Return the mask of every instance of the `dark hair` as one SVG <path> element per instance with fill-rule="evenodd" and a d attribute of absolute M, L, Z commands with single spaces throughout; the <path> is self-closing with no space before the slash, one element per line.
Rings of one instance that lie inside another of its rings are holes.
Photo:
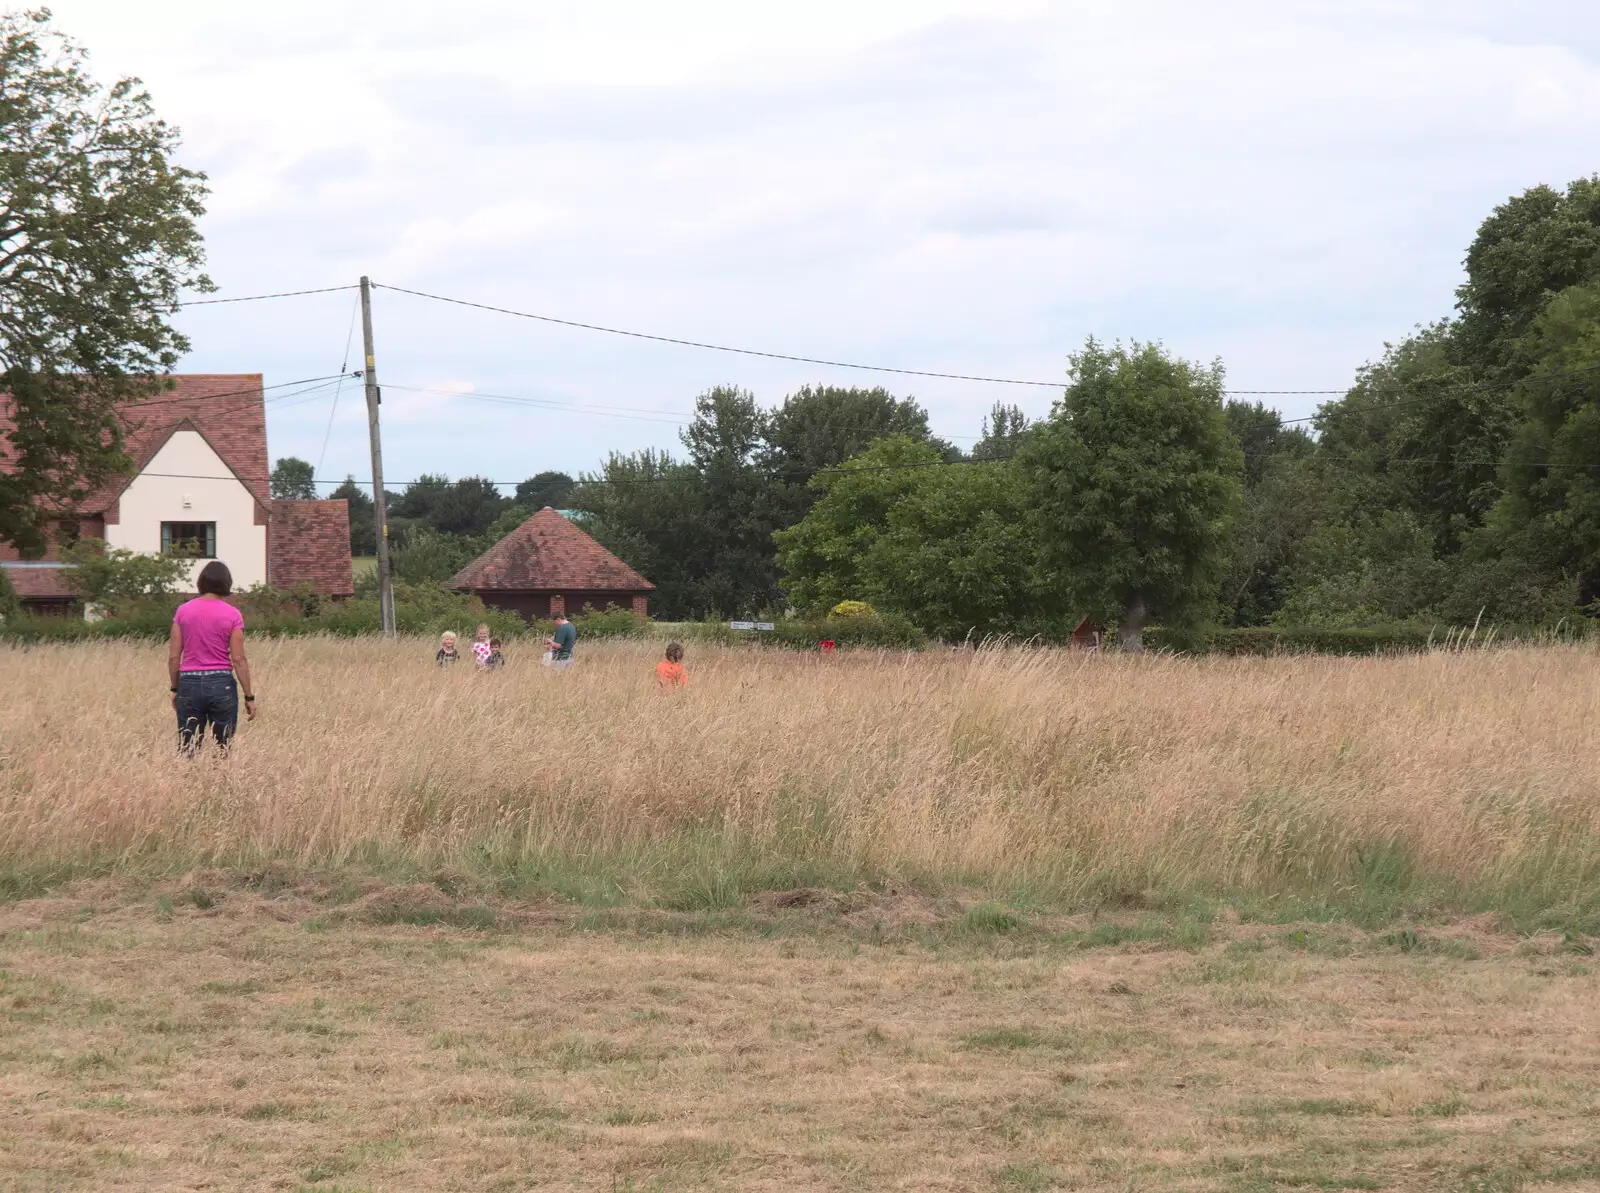
<path fill-rule="evenodd" d="M 684 655 L 684 649 L 680 642 L 671 642 L 666 649 L 666 658 L 673 663 L 681 662 Z"/>
<path fill-rule="evenodd" d="M 231 595 L 232 581 L 231 573 L 226 565 L 219 560 L 213 560 L 204 567 L 198 575 L 197 587 L 199 594 L 212 594 L 220 596 Z"/>
<path fill-rule="evenodd" d="M 501 645 L 501 640 L 496 637 L 490 639 L 489 645 L 493 648 L 498 649 Z"/>

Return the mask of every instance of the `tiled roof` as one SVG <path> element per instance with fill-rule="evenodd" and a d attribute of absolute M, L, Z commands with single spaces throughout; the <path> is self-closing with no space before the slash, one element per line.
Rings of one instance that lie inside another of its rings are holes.
<path fill-rule="evenodd" d="M 18 597 L 25 600 L 73 599 L 76 594 L 65 584 L 65 574 L 71 567 L 56 565 L 10 563 L 3 566 L 4 573 Z"/>
<path fill-rule="evenodd" d="M 279 589 L 287 589 L 309 582 L 316 593 L 326 596 L 348 596 L 354 592 L 350 547 L 348 505 L 345 499 L 321 500 L 274 500 L 269 507 L 268 538 L 268 572 L 270 585 Z"/>
<path fill-rule="evenodd" d="M 175 429 L 186 422 L 201 434 L 264 507 L 270 499 L 262 374 L 187 374 L 171 376 L 171 388 L 149 398 L 125 405 L 120 412 L 124 426 L 124 450 L 133 461 L 135 474 L 149 462 Z M 78 507 L 80 513 L 99 513 L 114 504 L 132 476 L 113 479 L 86 498 Z M 8 396 L 0 395 L 0 438 L 4 438 L 11 427 Z M 0 450 L 0 471 L 13 471 L 8 453 Z"/>
<path fill-rule="evenodd" d="M 641 593 L 654 590 L 653 585 L 554 509 L 546 506 L 457 574 L 450 583 L 454 589 L 471 591 L 630 592 Z"/>

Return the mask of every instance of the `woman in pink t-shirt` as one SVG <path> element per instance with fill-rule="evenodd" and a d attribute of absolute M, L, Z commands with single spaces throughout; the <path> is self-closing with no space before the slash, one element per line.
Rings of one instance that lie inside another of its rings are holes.
<path fill-rule="evenodd" d="M 173 705 L 178 721 L 181 753 L 193 756 L 210 726 L 218 746 L 225 752 L 238 725 L 239 684 L 243 684 L 246 717 L 254 720 L 255 710 L 250 674 L 244 648 L 242 614 L 223 598 L 231 593 L 231 572 L 221 561 L 213 560 L 202 569 L 196 583 L 200 595 L 177 608 L 169 640 L 169 672 Z"/>

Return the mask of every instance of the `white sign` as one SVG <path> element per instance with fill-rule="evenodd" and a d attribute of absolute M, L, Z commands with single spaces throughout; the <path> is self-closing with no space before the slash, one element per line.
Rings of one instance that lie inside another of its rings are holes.
<path fill-rule="evenodd" d="M 768 622 L 756 622 L 753 627 L 758 631 L 769 632 L 775 631 L 775 624 Z"/>
<path fill-rule="evenodd" d="M 731 621 L 729 624 L 730 628 L 737 631 L 749 631 L 757 628 L 756 623 L 747 621 Z"/>

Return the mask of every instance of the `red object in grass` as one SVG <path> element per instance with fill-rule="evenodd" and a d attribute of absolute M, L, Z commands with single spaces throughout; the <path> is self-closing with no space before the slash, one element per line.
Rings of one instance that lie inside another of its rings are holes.
<path fill-rule="evenodd" d="M 821 640 L 819 643 L 819 650 L 824 654 L 830 654 L 835 652 L 837 643 L 833 640 Z"/>

